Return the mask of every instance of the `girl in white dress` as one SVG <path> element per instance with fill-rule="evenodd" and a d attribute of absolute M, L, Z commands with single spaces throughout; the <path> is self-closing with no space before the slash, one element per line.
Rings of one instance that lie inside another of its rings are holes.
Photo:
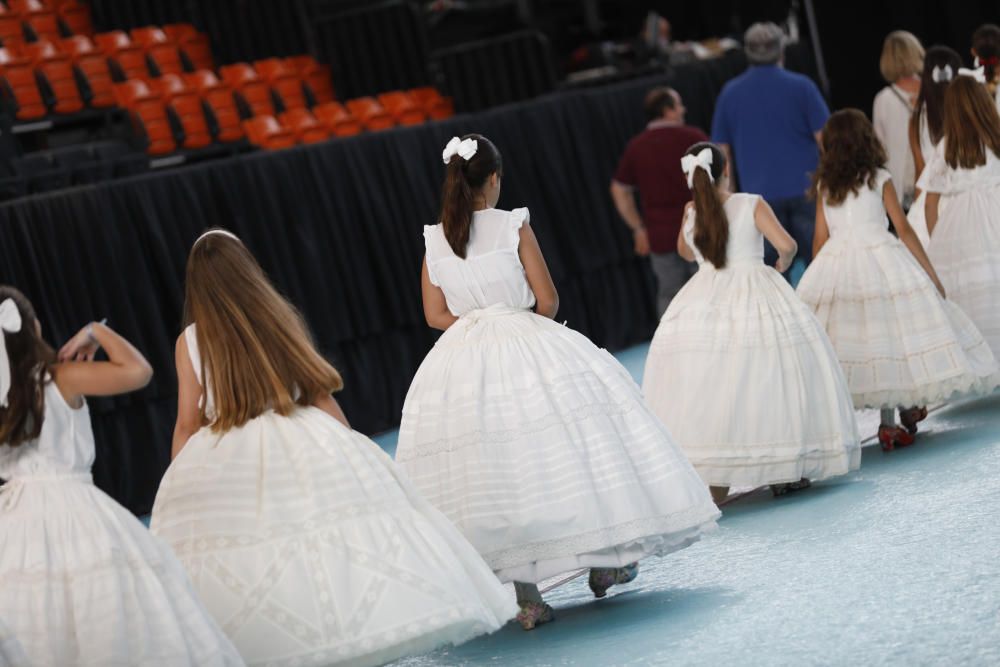
<path fill-rule="evenodd" d="M 231 666 L 244 664 L 238 653 L 199 601 L 185 572 L 173 553 L 132 515 L 97 488 L 90 478 L 96 449 L 85 396 L 108 396 L 137 390 L 148 384 L 153 372 L 141 354 L 108 327 L 95 323 L 85 328 L 63 347 L 58 356 L 41 338 L 41 328 L 29 301 L 15 289 L 0 285 L 0 478 L 8 481 L 0 490 L 0 615 L 16 643 L 3 641 L 0 656 L 21 651 L 34 667 Z M 108 362 L 91 361 L 100 346 L 106 350 Z"/>
<path fill-rule="evenodd" d="M 961 57 L 952 49 L 942 46 L 934 46 L 927 50 L 917 107 L 909 122 L 909 141 L 918 180 L 943 134 L 943 115 L 944 93 L 952 79 L 956 76 L 962 64 Z M 917 189 L 917 197 L 907 212 L 907 219 L 925 249 L 929 244 L 925 212 L 926 192 Z"/>
<path fill-rule="evenodd" d="M 417 495 L 386 454 L 368 438 L 352 430 L 330 392 L 342 388 L 341 376 L 316 352 L 303 319 L 274 289 L 246 247 L 231 233 L 216 230 L 196 240 L 188 260 L 185 312 L 189 325 L 177 340 L 178 415 L 173 444 L 174 459 L 160 486 L 153 508 L 151 530 L 173 546 L 208 608 L 249 665 L 375 665 L 496 630 L 517 612 L 506 592 L 474 550 L 442 516 Z"/>
<path fill-rule="evenodd" d="M 886 155 L 865 115 L 854 108 L 833 113 L 822 131 L 823 149 L 813 190 L 818 201 L 814 242 L 814 260 L 799 283 L 798 294 L 814 311 L 828 333 L 845 372 L 855 407 L 882 409 L 878 438 L 884 449 L 913 444 L 918 422 L 927 416 L 925 405 L 948 400 L 955 396 L 993 390 L 998 380 L 996 360 L 979 332 L 960 309 L 943 298 L 945 292 L 917 236 L 910 227 L 900 207 L 889 172 L 884 169 Z M 895 406 L 908 406 L 899 412 L 904 429 L 895 425 Z M 894 236 L 885 228 L 887 211 L 898 236 Z"/>
<path fill-rule="evenodd" d="M 553 321 L 559 301 L 524 207 L 508 211 L 494 208 L 500 193 L 501 157 L 495 146 L 480 135 L 451 140 L 443 155 L 447 168 L 441 224 L 424 227 L 426 254 L 422 272 L 423 304 L 429 326 L 445 331 L 419 368 L 405 400 L 396 458 L 423 494 L 456 524 L 503 581 L 514 581 L 525 630 L 552 619 L 552 609 L 541 600 L 536 583 L 574 569 L 590 568 L 590 587 L 601 598 L 610 586 L 634 578 L 638 559 L 683 548 L 714 527 L 718 511 L 697 476 L 662 424 L 650 413 L 629 373 L 609 354 L 572 329 Z"/>
<path fill-rule="evenodd" d="M 990 345 L 994 355 L 1000 355 L 1000 116 L 982 83 L 982 71 L 961 70 L 945 93 L 943 136 L 920 178 L 919 187 L 927 192 L 925 211 L 931 240 L 927 252 L 949 296 L 970 318 Z"/>
<path fill-rule="evenodd" d="M 647 357 L 643 390 L 653 409 L 675 436 L 719 503 L 731 488 L 770 485 L 775 496 L 806 487 L 813 481 L 845 474 L 859 466 L 860 448 L 855 418 L 842 371 L 823 329 L 781 275 L 796 255 L 796 243 L 780 225 L 767 203 L 757 195 L 729 192 L 729 171 L 725 156 L 716 144 L 700 143 L 691 147 L 681 163 L 695 198 L 687 208 L 678 241 L 680 254 L 699 263 L 698 272 L 675 298 L 657 328 Z M 780 252 L 776 270 L 762 263 L 764 237 Z"/>

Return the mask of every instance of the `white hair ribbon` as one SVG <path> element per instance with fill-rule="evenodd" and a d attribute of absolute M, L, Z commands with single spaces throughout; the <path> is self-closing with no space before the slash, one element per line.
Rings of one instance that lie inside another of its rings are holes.
<path fill-rule="evenodd" d="M 0 407 L 6 407 L 8 403 L 7 399 L 11 384 L 11 369 L 6 347 L 6 337 L 2 334 L 7 332 L 16 333 L 20 331 L 22 326 L 21 315 L 13 299 L 7 298 L 0 306 Z"/>
<path fill-rule="evenodd" d="M 683 172 L 687 177 L 687 181 L 689 188 L 693 188 L 694 173 L 697 168 L 701 168 L 705 170 L 710 180 L 714 183 L 714 179 L 712 175 L 711 168 L 713 161 L 713 153 L 711 148 L 706 147 L 696 154 L 688 154 L 683 156 L 681 160 L 681 165 Z"/>
<path fill-rule="evenodd" d="M 456 136 L 451 139 L 446 146 L 442 155 L 444 164 L 449 164 L 453 156 L 458 155 L 467 161 L 477 154 L 478 142 L 473 139 L 461 139 Z"/>
<path fill-rule="evenodd" d="M 933 82 L 938 83 L 948 82 L 951 81 L 954 75 L 954 71 L 950 65 L 946 64 L 944 67 L 934 66 L 931 73 Z"/>
<path fill-rule="evenodd" d="M 959 76 L 967 76 L 973 78 L 979 83 L 983 84 L 987 83 L 986 79 L 984 67 L 981 66 L 975 69 L 959 68 L 958 73 Z"/>
<path fill-rule="evenodd" d="M 240 240 L 236 235 L 226 230 L 220 229 L 213 229 L 205 232 L 195 240 L 194 245 L 198 243 L 203 239 L 210 235 L 217 234 L 223 235 L 231 238 L 238 241 Z"/>

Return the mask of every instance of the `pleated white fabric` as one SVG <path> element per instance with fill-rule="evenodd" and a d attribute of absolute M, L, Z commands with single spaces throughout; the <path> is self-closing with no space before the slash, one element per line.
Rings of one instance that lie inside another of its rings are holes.
<path fill-rule="evenodd" d="M 579 567 L 619 567 L 649 555 L 664 554 L 686 546 L 714 527 L 718 512 L 705 488 L 662 424 L 650 413 L 629 373 L 610 355 L 573 330 L 526 310 L 522 295 L 530 293 L 517 252 L 518 230 L 528 219 L 527 209 L 476 214 L 473 236 L 509 239 L 508 246 L 460 259 L 448 249 L 439 226 L 426 228 L 427 261 L 459 320 L 442 335 L 417 372 L 404 403 L 397 459 L 423 495 L 451 519 L 503 581 L 535 582 Z M 483 287 L 498 280 L 511 282 L 504 289 Z"/>
<path fill-rule="evenodd" d="M 455 528 L 420 496 L 378 445 L 316 408 L 308 406 L 286 417 L 268 412 L 235 429 L 217 435 L 206 428 L 194 435 L 166 472 L 153 507 L 151 530 L 174 547 L 207 607 L 250 665 L 376 665 L 497 630 L 518 611 L 513 599 Z"/>
<path fill-rule="evenodd" d="M 919 195 L 912 204 L 907 214 L 908 221 L 920 240 L 924 248 L 928 248 L 930 237 L 927 227 L 926 216 L 926 191 L 921 190 Z M 936 144 L 932 140 L 928 123 L 925 106 L 923 111 L 920 115 L 919 130 L 920 149 L 925 165 L 931 158 L 934 152 Z M 942 201 L 941 207 L 946 204 Z"/>
<path fill-rule="evenodd" d="M 88 408 L 71 409 L 53 382 L 45 388 L 45 419 L 39 440 L 16 447 L 0 446 L 0 477 L 9 481 L 0 491 L 0 613 L 32 665 L 57 667 L 76 666 L 108 667 L 215 666 L 243 665 L 243 660 L 198 599 L 185 572 L 171 551 L 131 514 L 94 486 L 89 475 L 95 454 Z"/>
<path fill-rule="evenodd" d="M 954 304 L 941 298 L 932 282 L 906 247 L 887 230 L 881 192 L 890 175 L 882 170 L 874 188 L 865 188 L 836 207 L 823 203 L 831 237 L 807 269 L 798 287 L 799 296 L 812 308 L 826 330 L 843 366 L 856 408 L 878 408 L 924 406 L 965 395 L 989 392 L 1000 383 L 996 361 L 987 343 L 968 317 Z"/>
<path fill-rule="evenodd" d="M 977 327 L 990 346 L 994 355 L 1000 357 L 1000 159 L 986 148 L 986 165 L 973 169 L 953 169 L 947 165 L 944 156 L 946 142 L 945 138 L 939 144 L 921 176 L 918 184 L 921 189 L 942 194 L 938 222 L 931 235 L 928 254 L 946 290 L 949 299 L 959 306 Z"/>
<path fill-rule="evenodd" d="M 699 474 L 710 486 L 751 487 L 809 479 L 819 480 L 847 473 L 860 465 L 860 442 L 847 385 L 834 352 L 820 324 L 778 272 L 763 264 L 763 239 L 753 220 L 758 196 L 733 193 L 724 204 L 730 226 L 726 268 L 719 270 L 704 259 L 693 243 L 695 217 L 692 210 L 684 221 L 684 234 L 699 263 L 699 271 L 676 296 L 657 327 L 647 358 L 643 387 L 648 402 L 678 440 Z"/>

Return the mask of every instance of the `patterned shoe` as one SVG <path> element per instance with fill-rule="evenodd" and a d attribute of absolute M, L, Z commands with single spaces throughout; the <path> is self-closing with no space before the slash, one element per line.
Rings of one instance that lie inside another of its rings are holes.
<path fill-rule="evenodd" d="M 520 603 L 520 610 L 516 617 L 517 620 L 525 631 L 532 630 L 537 626 L 554 620 L 554 613 L 552 607 L 545 603 L 528 601 Z"/>
<path fill-rule="evenodd" d="M 589 586 L 597 599 L 605 597 L 607 591 L 611 586 L 621 584 L 628 583 L 634 580 L 638 573 L 638 563 L 632 563 L 623 567 L 617 568 L 592 568 L 590 572 L 589 581 Z"/>
<path fill-rule="evenodd" d="M 915 435 L 918 430 L 918 423 L 928 417 L 928 411 L 925 405 L 922 407 L 913 407 L 906 410 L 900 410 L 900 422 L 910 435 Z"/>
<path fill-rule="evenodd" d="M 802 478 L 796 482 L 769 485 L 771 489 L 774 497 L 777 497 L 785 495 L 790 492 L 796 491 L 808 488 L 811 486 L 810 480 L 806 478 Z"/>

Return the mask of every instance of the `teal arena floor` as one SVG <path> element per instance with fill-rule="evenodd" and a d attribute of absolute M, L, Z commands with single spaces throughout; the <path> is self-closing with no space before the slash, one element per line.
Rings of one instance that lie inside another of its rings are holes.
<path fill-rule="evenodd" d="M 726 504 L 718 531 L 690 548 L 660 559 L 646 559 L 635 582 L 612 590 L 604 601 L 594 600 L 582 576 L 546 594 L 557 620 L 528 633 L 512 622 L 493 635 L 453 648 L 394 663 L 405 667 L 457 666 L 517 666 L 760 665 L 770 667 L 789 665 L 1000 665 L 1000 394 L 991 397 L 951 405 L 932 412 L 915 446 L 886 454 L 876 445 L 865 448 L 861 471 L 776 500 L 765 490 L 751 491 Z M 646 348 L 640 345 L 617 356 L 637 376 L 641 374 Z M 865 412 L 858 416 L 863 436 L 874 435 L 878 418 Z M 394 432 L 376 438 L 390 453 L 395 448 Z"/>

